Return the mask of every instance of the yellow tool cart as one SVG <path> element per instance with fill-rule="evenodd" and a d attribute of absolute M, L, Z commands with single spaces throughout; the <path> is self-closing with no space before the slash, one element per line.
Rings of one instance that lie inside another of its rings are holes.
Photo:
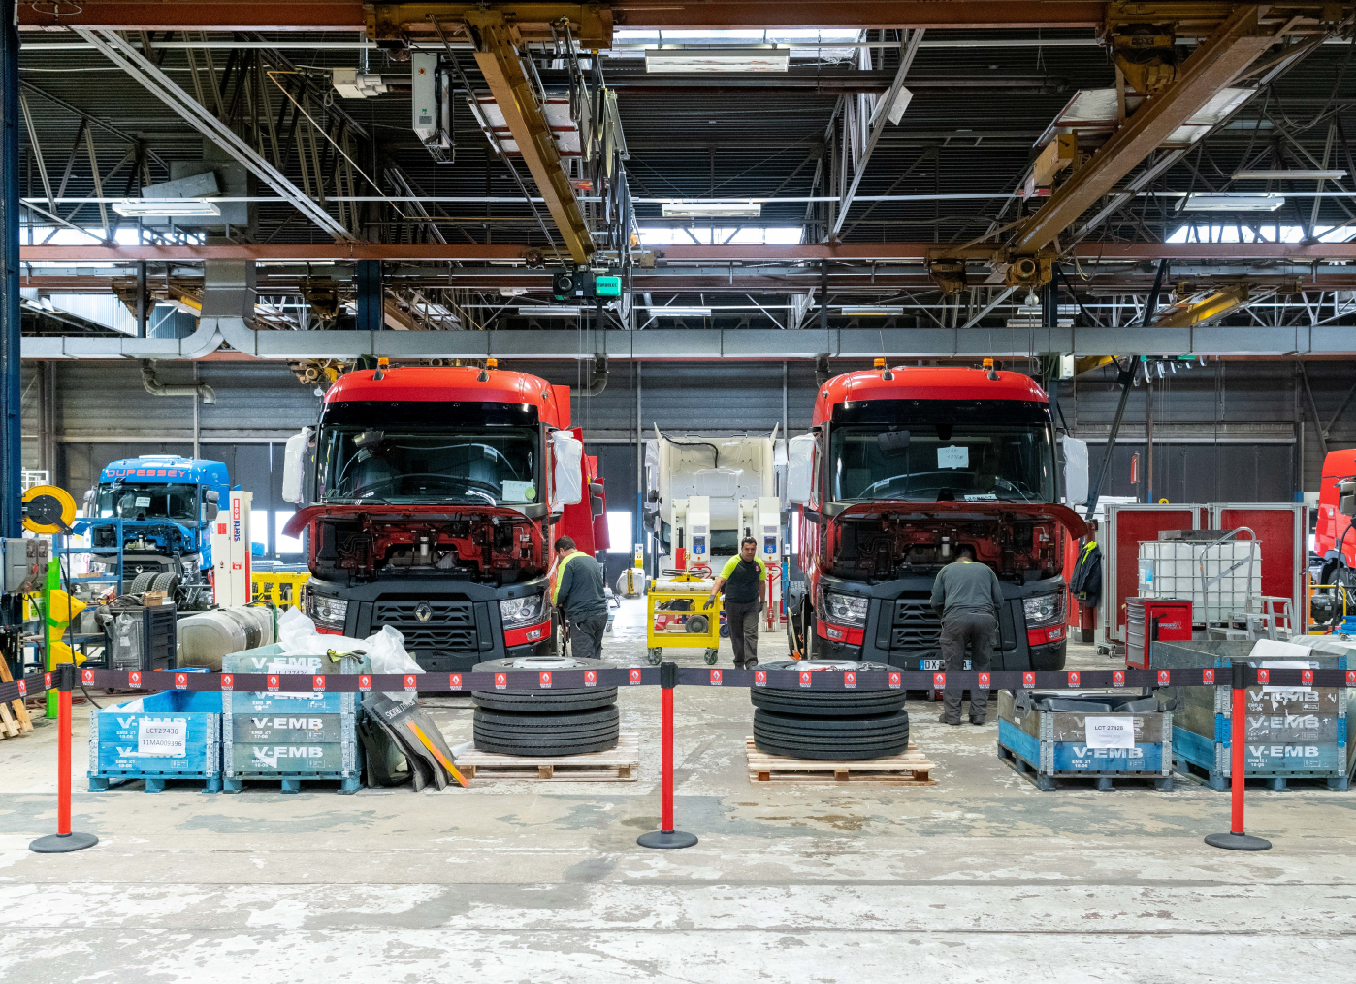
<path fill-rule="evenodd" d="M 712 580 L 688 573 L 664 580 L 655 580 L 650 586 L 647 598 L 647 659 L 652 666 L 662 662 L 664 648 L 702 648 L 706 664 L 714 664 L 718 660 L 723 602 L 719 595 L 710 609 L 701 608 L 710 593 Z"/>
<path fill-rule="evenodd" d="M 309 572 L 261 572 L 256 570 L 251 572 L 252 586 L 252 601 L 258 603 L 263 602 L 270 603 L 277 609 L 296 607 L 305 611 L 305 586 L 310 577 Z"/>

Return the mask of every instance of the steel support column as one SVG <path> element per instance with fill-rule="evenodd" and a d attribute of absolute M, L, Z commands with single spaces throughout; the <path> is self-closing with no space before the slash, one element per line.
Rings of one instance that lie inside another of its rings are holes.
<path fill-rule="evenodd" d="M 384 324 L 384 310 L 381 261 L 364 260 L 356 262 L 357 308 L 357 331 L 381 331 Z"/>
<path fill-rule="evenodd" d="M 21 535 L 21 400 L 20 377 L 21 326 L 19 284 L 19 167 L 19 43 L 15 20 L 16 0 L 0 0 L 0 107 L 0 536 L 17 537 Z"/>
<path fill-rule="evenodd" d="M 536 184 L 573 260 L 581 264 L 587 262 L 595 247 L 574 189 L 568 177 L 536 92 L 524 72 L 517 46 L 514 28 L 506 22 L 502 12 L 494 10 L 476 11 L 466 14 L 466 23 L 477 38 L 476 60 Z"/>

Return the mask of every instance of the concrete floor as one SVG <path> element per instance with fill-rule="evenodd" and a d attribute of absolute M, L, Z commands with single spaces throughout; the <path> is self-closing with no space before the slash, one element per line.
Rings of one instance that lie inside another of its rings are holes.
<path fill-rule="evenodd" d="M 658 689 L 621 693 L 623 728 L 642 735 L 640 781 L 630 783 L 476 782 L 471 789 L 417 795 L 407 790 L 285 796 L 261 790 L 230 797 L 189 791 L 84 793 L 84 714 L 77 712 L 75 829 L 99 834 L 97 848 L 74 855 L 30 855 L 29 839 L 54 830 L 55 727 L 0 745 L 0 896 L 6 903 L 0 943 L 0 982 L 394 982 L 847 981 L 1279 981 L 1303 977 L 1345 979 L 1356 962 L 1356 794 L 1322 791 L 1248 792 L 1248 828 L 1276 842 L 1268 854 L 1230 854 L 1204 846 L 1202 836 L 1228 826 L 1228 796 L 1187 784 L 1168 794 L 1141 788 L 1039 792 L 994 757 L 995 726 L 948 728 L 937 723 L 935 705 L 912 704 L 915 742 L 937 766 L 934 787 L 751 785 L 743 762 L 752 709 L 743 690 L 680 689 L 677 694 L 677 824 L 701 838 L 691 851 L 654 854 L 635 847 L 634 837 L 658 823 Z M 643 617 L 632 601 L 607 641 L 607 658 L 628 664 L 643 654 Z M 451 743 L 470 738 L 470 711 L 463 704 L 437 711 Z M 1105 666 L 1105 660 L 1080 647 L 1071 666 Z M 764 657 L 785 652 L 778 636 L 764 636 Z M 673 654 L 685 664 L 701 664 L 694 651 Z"/>

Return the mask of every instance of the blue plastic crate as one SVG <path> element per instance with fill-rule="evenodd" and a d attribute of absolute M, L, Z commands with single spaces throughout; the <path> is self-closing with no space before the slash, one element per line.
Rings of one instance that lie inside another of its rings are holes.
<path fill-rule="evenodd" d="M 90 791 L 108 790 L 111 784 L 144 779 L 146 792 L 160 792 L 168 779 L 203 780 L 206 792 L 218 792 L 221 787 L 221 694 L 213 692 L 165 691 L 108 708 L 91 710 L 88 777 Z M 167 755 L 164 750 L 181 746 Z M 176 740 L 182 731 L 182 743 Z"/>

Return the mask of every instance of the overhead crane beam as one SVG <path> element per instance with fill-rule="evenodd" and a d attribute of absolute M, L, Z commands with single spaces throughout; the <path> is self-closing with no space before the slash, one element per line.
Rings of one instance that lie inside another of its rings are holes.
<path fill-rule="evenodd" d="M 474 10 L 466 13 L 465 22 L 477 46 L 476 61 L 573 260 L 585 264 L 596 249 L 573 186 L 570 181 L 536 92 L 525 74 L 518 48 L 520 40 L 514 24 L 507 22 L 503 13 L 497 10 Z"/>
<path fill-rule="evenodd" d="M 393 262 L 503 262 L 524 261 L 541 252 L 541 244 L 513 243 L 471 244 L 395 243 L 164 245 L 102 245 L 94 243 L 62 245 L 20 245 L 20 261 L 60 263 L 76 266 L 83 262 L 201 262 L 207 259 L 253 260 L 263 262 L 345 262 L 363 259 Z M 1280 260 L 1296 263 L 1356 262 L 1356 242 L 1324 243 L 1214 243 L 1084 243 L 1067 252 L 1069 256 L 1091 263 L 1138 262 L 1163 259 L 1244 264 L 1253 261 Z M 925 262 L 937 247 L 929 243 L 856 243 L 771 245 L 730 243 L 709 245 L 693 244 L 652 247 L 656 260 L 672 263 L 818 263 Z"/>
<path fill-rule="evenodd" d="M 1185 123 L 1277 40 L 1277 31 L 1262 26 L 1263 5 L 1247 5 L 1236 8 L 1181 66 L 1175 81 L 1164 87 L 1124 124 L 1100 150 L 1049 196 L 1039 209 L 1018 226 L 1007 245 L 1015 256 L 1033 254 L 1048 247 L 1083 214 Z"/>
<path fill-rule="evenodd" d="M 369 9 L 381 22 L 390 23 L 406 7 L 411 29 L 426 30 L 428 12 L 450 23 L 466 10 L 482 7 L 507 11 L 566 6 L 595 9 L 629 28 L 675 29 L 932 28 L 954 27 L 1003 29 L 1096 27 L 1103 23 L 1107 4 L 1090 0 L 841 0 L 833 3 L 815 0 L 619 0 L 610 4 L 537 4 L 487 3 L 365 4 L 358 0 L 288 0 L 282 3 L 257 0 L 81 0 L 80 4 L 20 4 L 18 25 L 23 29 L 81 26 L 114 29 L 178 30 L 361 31 L 369 22 Z"/>

